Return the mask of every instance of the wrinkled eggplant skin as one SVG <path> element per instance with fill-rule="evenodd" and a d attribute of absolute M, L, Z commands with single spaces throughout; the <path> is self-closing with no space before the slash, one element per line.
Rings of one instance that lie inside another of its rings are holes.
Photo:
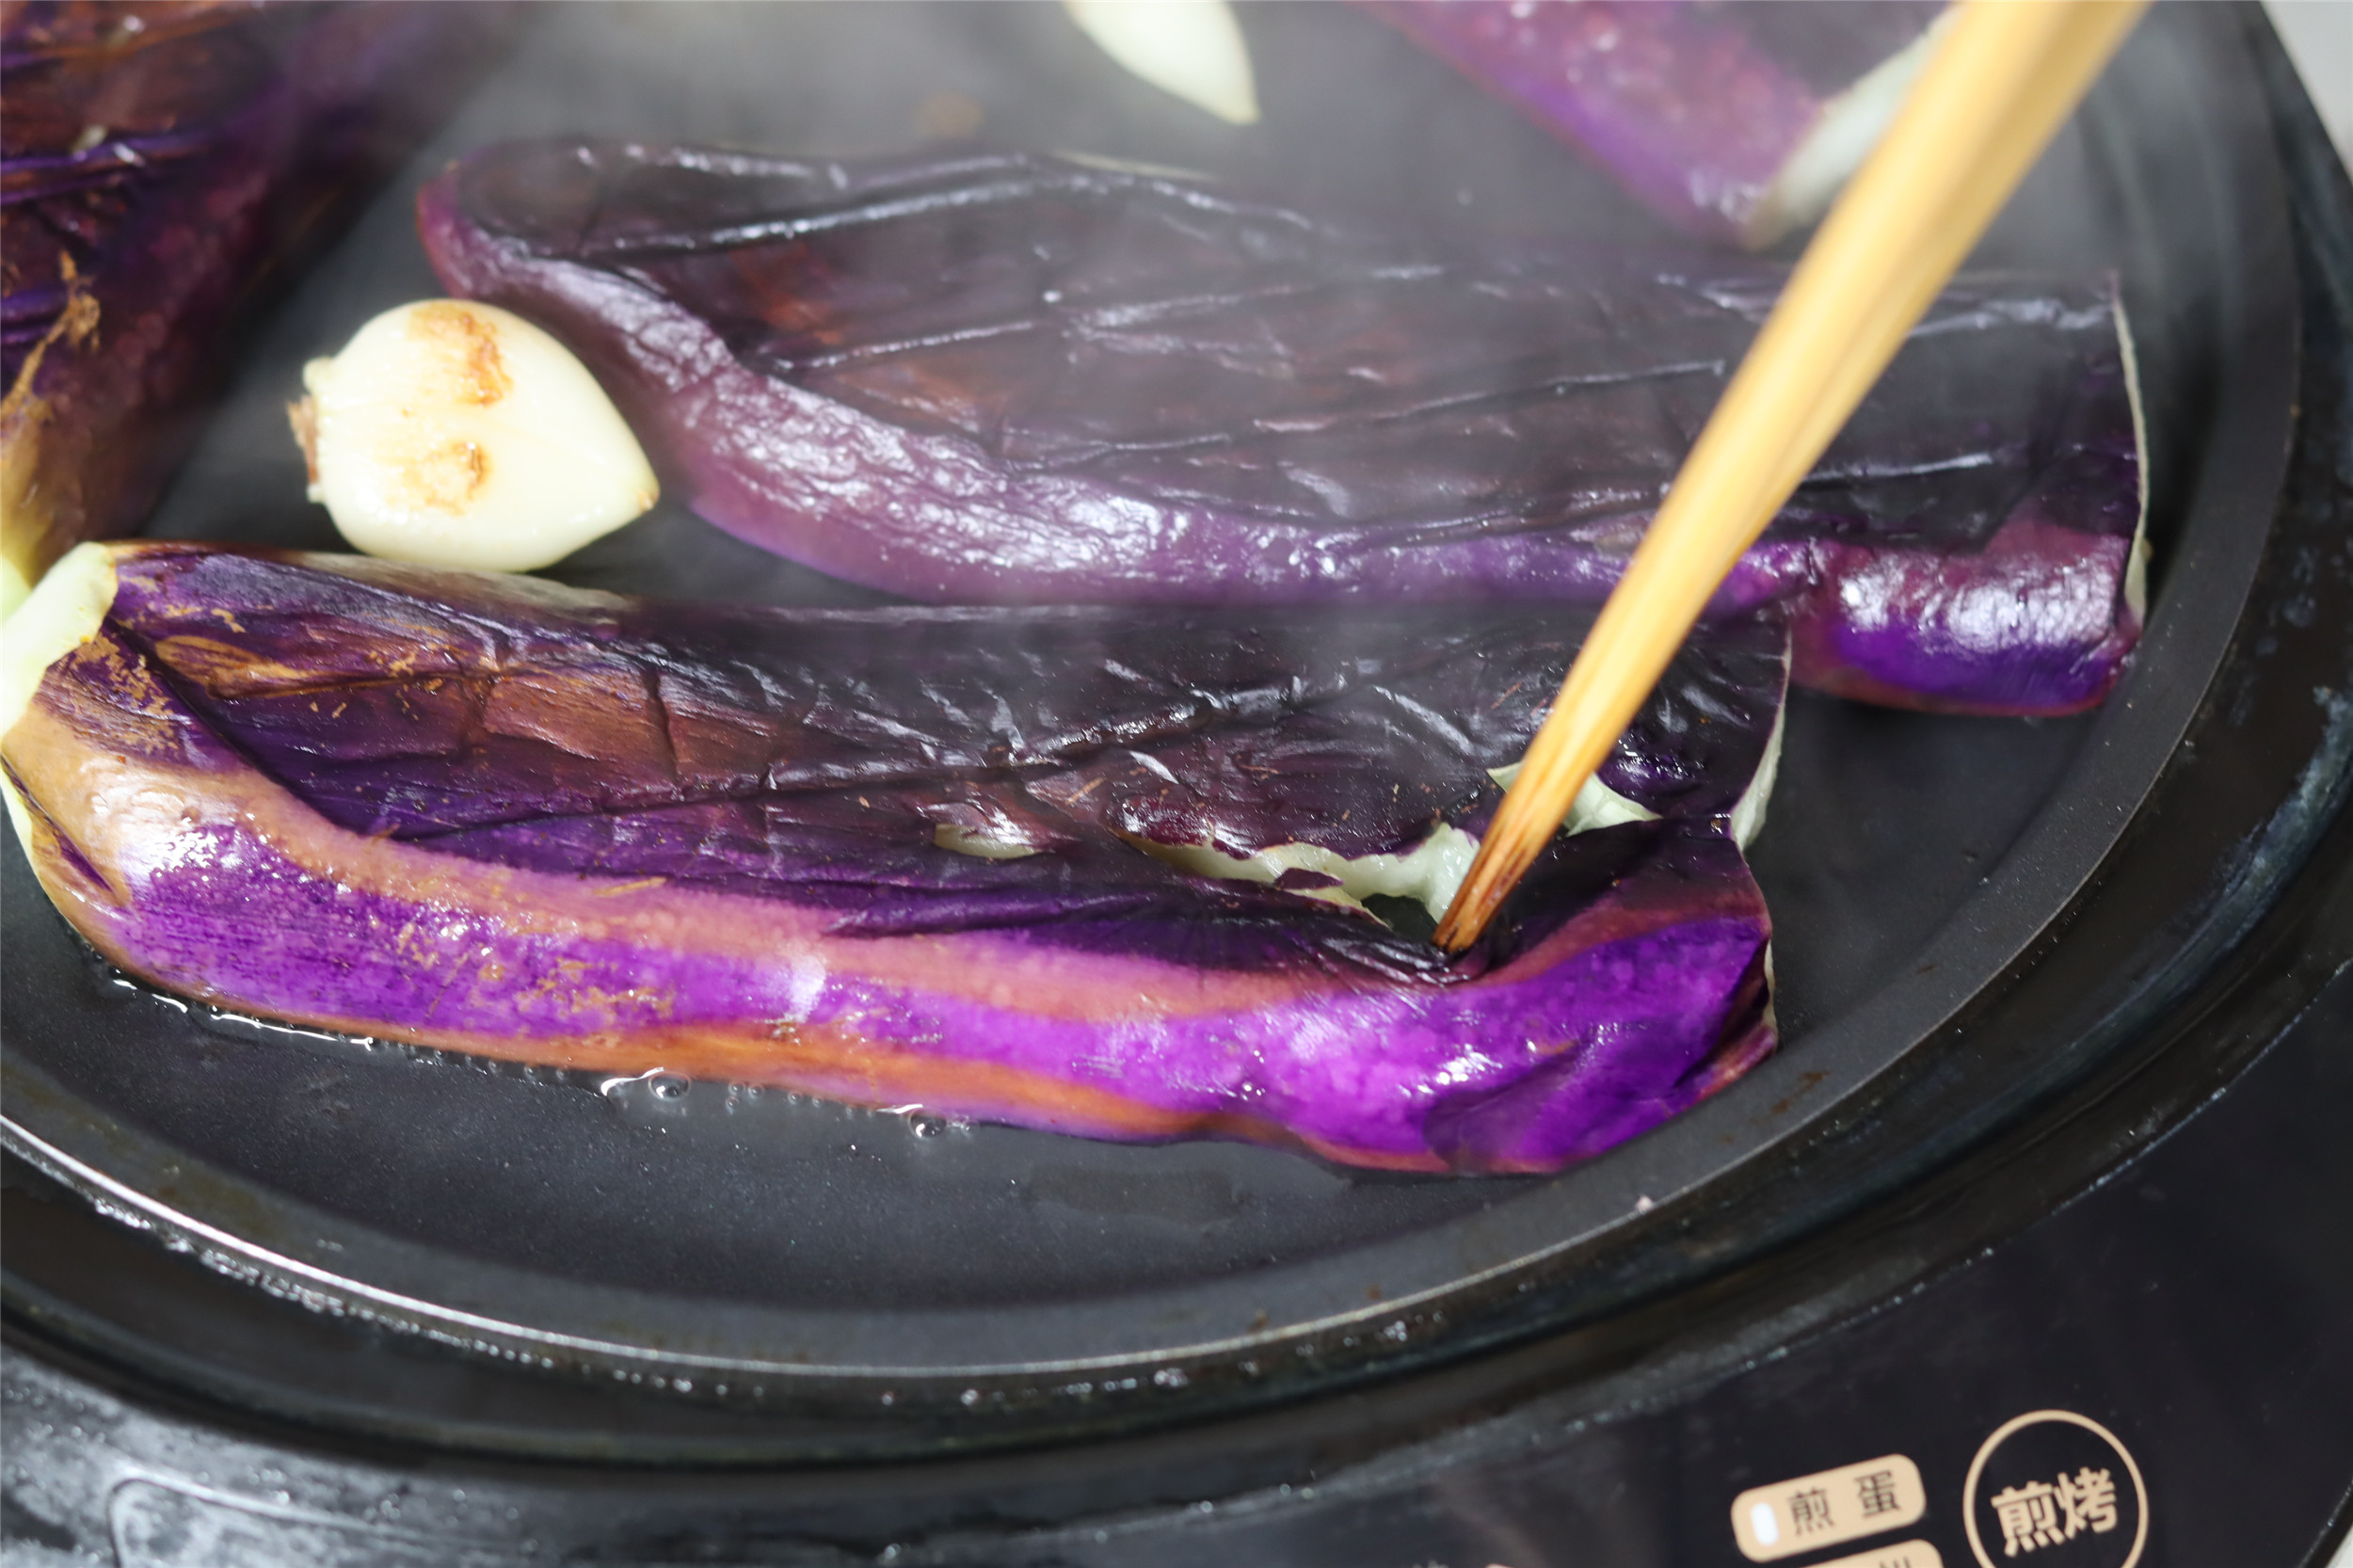
<path fill-rule="evenodd" d="M 697 606 L 685 632 L 679 605 L 547 592 L 516 580 L 340 560 L 331 572 L 230 552 L 146 552 L 119 578 L 114 617 L 199 720 L 341 828 L 482 860 L 553 872 L 655 876 L 824 905 L 863 932 L 1054 922 L 1162 897 L 1175 873 L 1123 840 L 1215 844 L 1234 856 L 1302 841 L 1351 857 L 1407 851 L 1442 820 L 1476 833 L 1501 794 L 1488 773 L 1520 759 L 1591 620 L 1583 612 L 1399 612 L 1270 618 L 1246 612 L 1109 609 L 798 611 Z M 1754 616 L 1723 625 L 1681 651 L 1601 771 L 1606 784 L 1660 815 L 1703 824 L 1729 816 L 1758 766 L 1785 676 L 1785 633 Z M 1047 852 L 997 862 L 938 849 L 941 824 L 994 831 Z M 1398 941 L 1393 964 L 1427 967 L 1424 944 Z"/>
<path fill-rule="evenodd" d="M 1663 816 L 1557 841 L 1481 949 L 1454 961 L 1364 915 L 1276 888 L 1193 877 L 1131 848 L 1117 831 L 1379 844 L 1492 808 L 1482 765 L 1516 750 L 1574 646 L 1546 616 L 1512 612 L 1349 628 L 1312 613 L 1267 620 L 1178 611 L 764 611 L 665 605 L 343 557 L 287 557 L 142 543 L 113 547 L 119 587 L 100 633 L 52 665 L 0 751 L 28 811 L 30 857 L 63 913 L 113 962 L 172 990 L 324 1027 L 550 1064 L 709 1076 L 1114 1138 L 1243 1136 L 1386 1169 L 1544 1170 L 1600 1151 L 1721 1086 L 1771 1048 L 1763 979 L 1767 912 L 1720 814 L 1756 769 L 1786 679 L 1779 627 L 1749 620 L 1701 634 L 1614 761 L 1624 787 Z M 936 846 L 933 829 L 974 810 L 1024 826 L 1038 854 L 987 861 Z"/>
<path fill-rule="evenodd" d="M 1775 296 L 1783 272 L 1747 261 L 1396 233 L 1165 175 L 1019 153 L 846 166 L 611 144 L 532 143 L 475 152 L 422 193 L 421 232 L 446 285 L 540 319 L 588 358 L 698 512 L 742 536 L 839 576 L 921 600 L 971 602 L 1596 602 L 1615 581 L 1675 466 Z M 1782 601 L 1801 624 L 1800 679 L 1918 706 L 1992 712 L 2073 711 L 2104 696 L 2139 630 L 2120 593 L 2139 503 L 2138 456 L 2110 278 L 2067 282 L 1996 275 L 1963 279 L 1940 298 L 1887 376 L 1718 597 L 1721 614 Z"/>
<path fill-rule="evenodd" d="M 1780 216 L 1769 211 L 1769 195 L 1789 159 L 1822 119 L 1825 104 L 1879 64 L 1915 40 L 1942 8 L 1941 0 L 1849 0 L 1835 7 L 1753 0 L 1736 5 L 1693 4 L 1690 0 L 1584 0 L 1577 4 L 1523 4 L 1511 0 L 1357 0 L 1363 6 L 1575 147 L 1661 217 L 1701 239 L 1749 246 L 1777 238 Z"/>
<path fill-rule="evenodd" d="M 75 542 L 135 530 L 194 436 L 200 405 L 218 384 L 240 328 L 455 104 L 513 30 L 516 8 L 497 5 L 33 4 L 10 7 L 0 42 L 7 102 L 0 111 L 0 272 L 7 392 L 0 409 L 0 551 L 25 583 Z"/>

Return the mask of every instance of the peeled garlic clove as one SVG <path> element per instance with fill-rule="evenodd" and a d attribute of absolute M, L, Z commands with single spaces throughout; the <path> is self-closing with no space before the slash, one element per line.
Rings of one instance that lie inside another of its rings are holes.
<path fill-rule="evenodd" d="M 1239 24 L 1225 0 L 1064 0 L 1065 8 L 1076 24 L 1116 62 L 1144 80 L 1232 124 L 1253 124 L 1260 118 L 1250 57 Z"/>
<path fill-rule="evenodd" d="M 506 311 L 472 301 L 432 300 L 398 307 L 365 325 L 342 353 L 305 365 L 306 397 L 288 410 L 310 464 L 312 499 L 324 504 L 345 540 L 366 553 L 426 565 L 516 571 L 543 568 L 641 515 L 659 498 L 656 476 L 629 427 L 587 369 L 551 335 Z"/>

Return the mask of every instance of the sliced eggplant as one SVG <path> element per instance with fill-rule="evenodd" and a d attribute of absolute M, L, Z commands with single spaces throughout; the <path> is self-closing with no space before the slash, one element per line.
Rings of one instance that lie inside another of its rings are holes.
<path fill-rule="evenodd" d="M 522 1061 L 623 1073 L 666 1070 L 1111 1138 L 1244 1137 L 1399 1170 L 1539 1171 L 1595 1153 L 1708 1094 L 1770 1049 L 1766 911 L 1732 831 L 1757 816 L 1786 676 L 1785 632 L 1768 616 L 1708 627 L 1682 654 L 1605 769 L 1587 829 L 1559 838 L 1481 948 L 1450 960 L 1408 927 L 1444 903 L 1477 836 L 1582 633 L 1582 616 L 1545 610 L 1282 614 L 1133 609 L 780 611 L 649 602 L 353 557 L 292 557 L 152 542 L 85 548 L 57 567 L 12 627 L 0 753 L 31 862 L 65 917 L 113 963 L 170 990 L 303 1024 Z"/>
<path fill-rule="evenodd" d="M 1750 261 L 1409 234 L 1235 194 L 1193 178 L 1065 158 L 1004 154 L 846 166 L 653 146 L 561 142 L 490 148 L 459 162 L 420 198 L 425 246 L 448 287 L 537 320 L 587 360 L 692 506 L 738 536 L 836 575 L 923 600 L 966 602 L 1594 602 L 1614 584 L 1674 470 L 1778 291 L 1783 270 Z M 1719 595 L 1723 614 L 1780 600 L 1794 616 L 1800 680 L 1890 703 L 1976 712 L 2064 712 L 2098 702 L 2115 680 L 2142 624 L 2133 587 L 2142 486 L 2130 364 L 2113 278 L 1964 277 L 1937 301 L 1885 378 Z"/>
<path fill-rule="evenodd" d="M 11 610 L 52 561 L 78 541 L 135 531 L 196 434 L 198 406 L 218 387 L 240 328 L 462 96 L 513 29 L 518 8 L 508 5 L 331 5 L 72 0 L 8 6 L 0 17 L 0 614 Z"/>
<path fill-rule="evenodd" d="M 1689 0 L 1599 0 L 1530 4 L 1523 0 L 1359 0 L 1363 5 L 1578 149 L 1662 217 L 1697 236 L 1759 248 L 1819 216 L 1883 134 L 1938 38 L 1942 0 L 1847 0 L 1841 4 L 1695 4 Z"/>

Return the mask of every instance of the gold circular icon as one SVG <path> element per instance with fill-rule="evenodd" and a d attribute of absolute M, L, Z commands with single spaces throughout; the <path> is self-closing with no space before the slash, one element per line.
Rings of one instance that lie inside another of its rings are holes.
<path fill-rule="evenodd" d="M 1989 1459 L 2005 1440 L 2026 1427 L 2045 1423 L 2060 1423 L 2081 1428 L 2099 1437 L 2121 1459 L 2133 1485 L 2136 1502 L 2136 1527 L 2130 1548 L 2119 1568 L 2136 1568 L 2145 1548 L 2149 1524 L 2149 1508 L 2145 1483 L 2133 1457 L 2114 1433 L 2100 1423 L 2076 1413 L 2054 1408 L 2025 1413 L 2002 1424 L 1981 1444 L 1967 1472 L 1962 1497 L 1963 1520 L 1968 1542 L 1980 1568 L 1997 1568 L 1981 1537 L 1977 1512 L 1977 1490 Z"/>

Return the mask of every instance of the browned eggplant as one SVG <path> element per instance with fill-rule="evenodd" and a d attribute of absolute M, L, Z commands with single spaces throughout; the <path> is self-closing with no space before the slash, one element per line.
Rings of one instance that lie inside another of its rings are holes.
<path fill-rule="evenodd" d="M 1764 904 L 1736 841 L 1762 799 L 1785 680 L 1785 632 L 1755 616 L 1703 630 L 1604 768 L 1605 792 L 1541 863 L 1485 944 L 1451 960 L 1424 939 L 1500 794 L 1489 773 L 1519 757 L 1589 618 L 1551 609 L 1285 613 L 1128 609 L 790 611 L 663 603 L 341 556 L 287 557 L 138 542 L 84 548 L 54 570 L 14 623 L 0 750 L 34 867 L 62 911 L 108 958 L 154 983 L 228 1006 L 375 1037 L 622 1074 L 666 1070 L 1114 1138 L 1248 1137 L 1395 1169 L 1548 1170 L 1629 1137 L 1726 1082 L 1770 1048 Z"/>
<path fill-rule="evenodd" d="M 193 438 L 199 408 L 218 383 L 240 328 L 457 100 L 511 31 L 515 8 L 500 5 L 231 3 L 227 0 L 10 4 L 0 30 L 0 613 L 74 542 L 135 530 Z"/>

